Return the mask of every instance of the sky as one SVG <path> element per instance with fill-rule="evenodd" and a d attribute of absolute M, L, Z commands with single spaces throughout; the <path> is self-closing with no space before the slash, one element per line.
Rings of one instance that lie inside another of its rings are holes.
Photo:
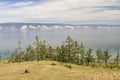
<path fill-rule="evenodd" d="M 120 25 L 120 0 L 0 0 L 0 23 L 16 22 L 33 23 L 59 23 L 76 24 L 111 24 Z"/>

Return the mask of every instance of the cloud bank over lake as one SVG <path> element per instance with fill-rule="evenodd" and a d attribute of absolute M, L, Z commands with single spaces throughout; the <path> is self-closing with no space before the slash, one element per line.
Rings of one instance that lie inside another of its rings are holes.
<path fill-rule="evenodd" d="M 45 24 L 41 24 L 37 25 L 33 24 L 29 24 L 15 25 L 9 25 L 5 24 L 7 25 L 0 25 L 0 31 L 3 32 L 16 32 L 20 31 L 24 32 L 29 31 L 34 31 L 32 30 L 36 31 L 34 30 L 39 31 L 50 31 L 54 30 L 52 31 L 59 30 L 76 30 L 87 29 L 85 30 L 90 29 L 120 29 L 120 26 L 118 25 L 75 25 L 63 24 L 59 25 L 61 24 L 56 25 L 58 24 L 50 24 L 52 25 Z"/>

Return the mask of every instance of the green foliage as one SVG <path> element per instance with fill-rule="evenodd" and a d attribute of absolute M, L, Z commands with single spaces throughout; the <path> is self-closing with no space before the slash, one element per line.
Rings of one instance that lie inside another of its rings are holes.
<path fill-rule="evenodd" d="M 56 49 L 57 55 L 57 61 L 66 62 L 68 61 L 67 54 L 66 46 L 63 44 L 62 45 L 57 47 Z"/>
<path fill-rule="evenodd" d="M 97 65 L 94 63 L 90 65 L 92 68 L 97 68 Z"/>
<path fill-rule="evenodd" d="M 48 60 L 52 60 L 62 62 L 73 63 L 71 64 L 85 65 L 94 67 L 96 66 L 96 62 L 97 60 L 97 64 L 102 64 L 102 62 L 104 62 L 106 66 L 110 66 L 111 65 L 107 65 L 109 60 L 111 56 L 109 51 L 108 49 L 103 51 L 100 49 L 96 50 L 96 58 L 93 54 L 93 50 L 90 48 L 86 50 L 83 44 L 84 43 L 79 43 L 79 42 L 73 39 L 69 36 L 67 37 L 65 41 L 63 41 L 61 45 L 54 47 L 46 43 L 46 41 L 41 41 L 38 36 L 36 36 L 34 41 L 33 44 L 29 44 L 25 49 L 24 51 L 21 47 L 21 43 L 19 40 L 17 48 L 12 52 L 12 54 L 8 50 L 5 54 L 9 60 L 9 62 L 15 62 L 32 61 Z M 119 62 L 119 53 L 115 58 L 114 64 L 118 66 Z M 70 65 L 64 65 L 67 66 L 65 67 L 72 68 L 72 66 Z M 52 63 L 51 65 L 57 65 L 53 63 Z M 10 53 L 11 55 L 9 55 Z"/>
<path fill-rule="evenodd" d="M 118 53 L 115 57 L 114 65 L 115 63 L 118 67 L 119 65 L 119 57 L 120 57 Z"/>
<path fill-rule="evenodd" d="M 26 52 L 24 56 L 24 60 L 27 61 L 32 61 L 36 59 L 36 58 L 33 47 L 32 45 L 28 45 L 26 48 Z"/>
<path fill-rule="evenodd" d="M 96 52 L 97 59 L 97 63 L 101 63 L 101 61 L 103 58 L 103 53 L 101 49 L 98 49 Z"/>
<path fill-rule="evenodd" d="M 90 63 L 94 62 L 94 58 L 92 54 L 92 50 L 93 51 L 91 48 L 87 50 L 85 60 L 86 60 L 86 64 L 88 67 Z"/>
<path fill-rule="evenodd" d="M 72 65 L 71 64 L 67 64 L 64 66 L 71 69 L 72 67 Z"/>
<path fill-rule="evenodd" d="M 118 67 L 119 66 L 112 64 L 114 63 L 110 63 L 108 64 L 103 68 L 113 69 Z"/>
<path fill-rule="evenodd" d="M 68 36 L 65 41 L 64 43 L 65 45 L 66 53 L 68 58 L 68 62 L 71 63 L 72 63 L 72 59 L 74 54 L 74 40 L 69 36 Z"/>
<path fill-rule="evenodd" d="M 46 58 L 50 59 L 50 60 L 54 59 L 54 56 L 53 56 L 55 49 L 50 45 L 48 45 L 47 53 Z"/>
<path fill-rule="evenodd" d="M 103 56 L 103 60 L 105 63 L 106 66 L 108 62 L 108 61 L 111 56 L 108 49 L 104 51 Z"/>
<path fill-rule="evenodd" d="M 53 65 L 57 65 L 54 63 L 50 64 Z"/>

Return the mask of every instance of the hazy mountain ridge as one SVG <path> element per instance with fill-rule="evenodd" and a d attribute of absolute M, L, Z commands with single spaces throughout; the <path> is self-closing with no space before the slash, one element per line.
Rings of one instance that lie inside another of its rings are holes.
<path fill-rule="evenodd" d="M 113 29 L 120 28 L 120 25 L 113 25 L 99 24 L 82 24 L 78 25 L 68 24 L 63 24 L 55 23 L 57 24 L 43 23 L 0 23 L 0 31 L 3 32 L 8 32 L 9 30 L 9 32 L 24 31 L 37 30 L 44 31 L 48 30 L 46 31 L 51 30 L 74 30 L 78 29 L 76 30 L 81 29 L 111 29 L 112 28 Z"/>

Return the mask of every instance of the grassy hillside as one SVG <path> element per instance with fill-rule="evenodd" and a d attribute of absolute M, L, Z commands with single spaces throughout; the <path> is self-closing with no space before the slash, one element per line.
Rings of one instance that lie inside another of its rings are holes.
<path fill-rule="evenodd" d="M 116 69 L 115 71 L 115 69 L 113 70 L 101 68 L 100 67 L 98 68 L 94 68 L 85 66 L 75 65 L 72 64 L 72 68 L 65 67 L 65 65 L 69 65 L 68 64 L 56 62 L 54 61 L 41 61 L 37 63 L 38 62 L 32 61 L 34 62 L 28 62 L 16 63 L 12 63 L 0 62 L 0 80 L 120 80 L 120 71 Z M 24 73 L 24 72 L 26 68 L 31 72 L 29 73 Z M 54 64 L 53 63 L 57 65 L 52 65 L 50 64 Z"/>

